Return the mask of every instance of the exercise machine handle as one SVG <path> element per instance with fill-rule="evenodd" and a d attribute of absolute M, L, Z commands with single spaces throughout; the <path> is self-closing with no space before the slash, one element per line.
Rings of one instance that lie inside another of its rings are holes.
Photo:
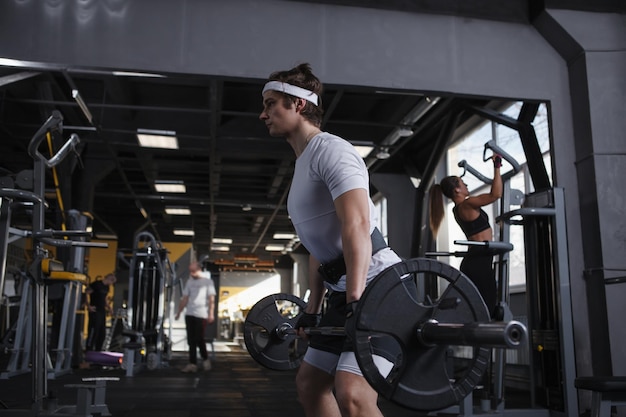
<path fill-rule="evenodd" d="M 465 160 L 461 160 L 458 164 L 459 167 L 463 168 L 463 173 L 459 176 L 461 177 L 465 176 L 466 172 L 470 173 L 481 181 L 486 184 L 491 184 L 493 180 L 489 178 L 482 174 L 474 168 Z"/>
<path fill-rule="evenodd" d="M 503 253 L 512 251 L 514 249 L 514 245 L 508 242 L 496 241 L 479 241 L 459 240 L 455 240 L 454 244 L 460 245 L 471 246 L 480 246 L 484 247 L 488 249 L 492 249 L 498 252 L 502 252 Z"/>
<path fill-rule="evenodd" d="M 519 164 L 514 157 L 509 154 L 496 144 L 496 141 L 493 139 L 485 143 L 484 147 L 483 156 L 483 161 L 487 161 L 491 159 L 491 155 L 487 157 L 487 151 L 491 150 L 493 154 L 498 154 L 504 159 L 511 164 L 516 174 L 521 168 Z"/>
<path fill-rule="evenodd" d="M 483 247 L 487 249 L 491 249 L 494 253 L 498 254 L 502 254 L 510 252 L 514 249 L 514 245 L 508 242 L 496 241 L 477 241 L 455 240 L 454 244 L 460 245 L 471 246 L 479 246 Z M 426 252 L 424 256 L 430 257 L 449 256 L 460 257 L 465 257 L 470 253 L 466 251 L 459 251 L 449 252 L 441 251 L 439 252 Z"/>
<path fill-rule="evenodd" d="M 511 177 L 518 173 L 521 169 L 520 165 L 515 158 L 505 151 L 495 143 L 497 142 L 493 139 L 484 144 L 483 158 L 483 162 L 489 160 L 492 156 L 487 156 L 487 151 L 491 150 L 493 154 L 498 154 L 512 166 L 512 170 L 502 175 L 503 179 Z"/>
<path fill-rule="evenodd" d="M 42 162 L 49 168 L 54 167 L 64 159 L 71 150 L 72 152 L 80 142 L 79 136 L 75 134 L 71 134 L 69 140 L 65 142 L 56 154 L 49 159 L 46 159 L 38 150 L 38 148 L 41 143 L 46 137 L 46 133 L 53 130 L 57 130 L 62 131 L 62 126 L 63 118 L 60 112 L 55 110 L 43 125 L 37 131 L 29 143 L 28 150 L 29 155 L 34 159 Z"/>
<path fill-rule="evenodd" d="M 108 243 L 104 242 L 90 242 L 70 240 L 49 238 L 39 238 L 40 241 L 48 245 L 58 247 L 85 247 L 104 248 L 108 248 Z"/>
<path fill-rule="evenodd" d="M 496 144 L 495 140 L 490 140 L 484 144 L 483 161 L 487 161 L 491 158 L 493 154 L 498 154 L 512 166 L 512 170 L 502 175 L 502 179 L 505 180 L 517 174 L 522 168 L 515 158 L 506 152 Z M 468 172 L 470 173 L 482 182 L 489 185 L 492 184 L 492 179 L 487 177 L 474 168 L 465 160 L 461 160 L 458 164 L 459 167 L 463 168 L 463 173 L 459 176 L 462 177 Z M 492 150 L 492 155 L 487 156 L 487 151 Z"/>
<path fill-rule="evenodd" d="M 15 199 L 21 201 L 29 202 L 35 204 L 40 204 L 45 206 L 45 203 L 42 197 L 32 192 L 23 190 L 4 188 L 0 188 L 0 198 L 6 198 Z"/>

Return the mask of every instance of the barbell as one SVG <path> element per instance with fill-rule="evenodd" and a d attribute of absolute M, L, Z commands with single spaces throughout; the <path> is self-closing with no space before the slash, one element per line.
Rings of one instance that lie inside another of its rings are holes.
<path fill-rule="evenodd" d="M 485 323 L 440 323 L 436 320 L 432 319 L 418 325 L 416 330 L 418 339 L 424 346 L 432 346 L 445 343 L 453 343 L 458 345 L 475 346 L 479 345 L 487 347 L 500 348 L 516 348 L 522 343 L 526 330 L 524 325 L 517 321 Z M 345 336 L 346 332 L 344 327 L 304 327 L 303 332 L 308 335 Z M 273 330 L 276 337 L 282 340 L 286 339 L 291 335 L 298 335 L 297 330 L 288 322 L 283 322 L 276 326 Z M 273 299 L 280 299 L 285 294 L 275 294 Z"/>
<path fill-rule="evenodd" d="M 527 339 L 527 329 L 520 321 L 492 322 L 487 308 L 474 284 L 464 274 L 448 265 L 433 259 L 415 258 L 398 263 L 381 272 L 366 288 L 355 309 L 354 329 L 356 358 L 365 378 L 380 395 L 404 407 L 422 411 L 440 410 L 458 403 L 475 388 L 490 362 L 491 348 L 515 349 L 522 347 Z M 300 364 L 308 344 L 299 338 L 295 327 L 306 306 L 304 301 L 292 294 L 274 294 L 260 299 L 249 312 L 244 323 L 244 339 L 246 347 L 252 357 L 263 366 L 277 370 L 295 369 Z M 303 330 L 310 335 L 344 336 L 346 332 L 343 327 L 308 327 Z M 382 374 L 374 363 L 374 355 L 384 356 L 392 365 L 391 370 Z"/>

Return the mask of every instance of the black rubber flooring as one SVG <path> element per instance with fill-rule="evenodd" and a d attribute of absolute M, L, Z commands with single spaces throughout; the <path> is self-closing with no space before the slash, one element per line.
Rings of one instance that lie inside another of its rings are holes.
<path fill-rule="evenodd" d="M 295 394 L 295 371 L 272 371 L 257 364 L 243 348 L 233 345 L 230 352 L 216 352 L 212 371 L 187 374 L 180 371 L 187 361 L 185 353 L 175 353 L 168 365 L 155 370 L 144 370 L 131 377 L 126 377 L 122 369 L 78 369 L 73 372 L 48 381 L 48 392 L 57 398 L 58 410 L 63 406 L 76 404 L 76 388 L 68 388 L 64 385 L 80 383 L 84 377 L 120 377 L 119 381 L 107 382 L 106 402 L 112 415 L 116 417 L 202 417 L 210 416 L 235 417 L 271 417 L 284 416 L 295 417 L 304 416 Z M 23 374 L 0 382 L 0 416 L 6 415 L 9 410 L 31 409 L 31 374 Z M 380 407 L 386 417 L 397 417 L 420 416 L 421 414 L 381 399 Z"/>

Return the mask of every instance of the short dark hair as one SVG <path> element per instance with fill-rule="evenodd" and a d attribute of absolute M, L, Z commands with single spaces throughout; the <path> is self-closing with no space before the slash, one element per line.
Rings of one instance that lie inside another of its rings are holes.
<path fill-rule="evenodd" d="M 304 108 L 300 114 L 317 127 L 321 125 L 323 110 L 321 97 L 323 90 L 323 86 L 320 80 L 313 74 L 310 64 L 306 63 L 302 63 L 289 70 L 279 71 L 273 72 L 269 77 L 269 81 L 278 81 L 283 82 L 300 87 L 313 92 L 318 95 L 318 104 L 317 106 L 307 100 Z M 287 101 L 282 102 L 289 108 L 298 98 L 286 93 L 282 93 Z"/>

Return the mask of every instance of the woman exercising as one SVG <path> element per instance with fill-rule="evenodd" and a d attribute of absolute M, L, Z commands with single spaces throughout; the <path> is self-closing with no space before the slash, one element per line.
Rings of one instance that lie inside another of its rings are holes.
<path fill-rule="evenodd" d="M 443 194 L 454 202 L 453 213 L 456 221 L 466 236 L 467 240 L 481 242 L 493 240 L 493 233 L 487 213 L 481 208 L 498 200 L 502 195 L 502 179 L 500 173 L 502 159 L 498 154 L 491 157 L 494 165 L 494 173 L 490 192 L 471 197 L 466 185 L 460 177 L 456 176 L 445 177 L 440 184 L 434 184 L 431 188 L 429 194 L 430 216 L 430 226 L 432 233 L 436 236 L 444 214 Z M 493 265 L 494 250 L 481 246 L 469 246 L 468 251 L 460 266 L 460 270 L 474 283 L 493 317 L 495 310 L 497 298 L 496 280 Z"/>

